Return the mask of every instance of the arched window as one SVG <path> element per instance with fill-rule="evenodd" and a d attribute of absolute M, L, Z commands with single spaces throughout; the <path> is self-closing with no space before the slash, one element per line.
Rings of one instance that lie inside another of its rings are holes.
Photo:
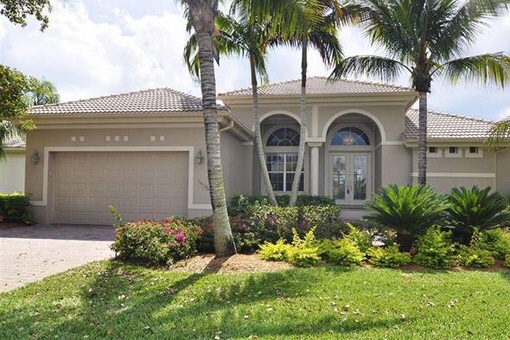
<path fill-rule="evenodd" d="M 298 148 L 300 140 L 300 136 L 298 131 L 292 128 L 278 128 L 270 134 L 266 142 L 266 163 L 272 186 L 274 191 L 281 192 L 290 192 L 292 189 L 292 184 L 295 174 L 298 155 Z M 304 176 L 302 171 L 299 187 L 299 191 L 303 191 L 304 183 Z"/>
<path fill-rule="evenodd" d="M 367 134 L 362 130 L 358 128 L 354 127 L 347 127 L 341 129 L 334 135 L 332 140 L 331 145 L 336 146 L 349 146 L 353 145 L 362 146 L 371 145 Z"/>

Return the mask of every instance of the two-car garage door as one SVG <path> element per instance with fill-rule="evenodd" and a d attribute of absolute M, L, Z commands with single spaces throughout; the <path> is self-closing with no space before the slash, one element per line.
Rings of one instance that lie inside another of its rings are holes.
<path fill-rule="evenodd" d="M 54 169 L 52 177 L 53 207 L 53 223 L 80 224 L 110 224 L 114 222 L 108 210 L 108 205 L 114 205 L 120 212 L 124 220 L 163 218 L 173 215 L 187 215 L 188 177 L 188 152 L 150 152 L 58 152 L 54 154 Z"/>

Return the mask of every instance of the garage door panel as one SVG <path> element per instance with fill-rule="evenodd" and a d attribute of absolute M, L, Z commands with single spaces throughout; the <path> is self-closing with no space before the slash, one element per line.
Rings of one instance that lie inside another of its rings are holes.
<path fill-rule="evenodd" d="M 115 205 L 125 220 L 153 218 L 160 218 L 172 215 L 187 215 L 188 173 L 188 152 L 63 152 L 55 154 L 55 171 L 53 187 L 53 223 L 99 224 L 111 224 L 115 221 L 108 211 L 108 205 Z"/>

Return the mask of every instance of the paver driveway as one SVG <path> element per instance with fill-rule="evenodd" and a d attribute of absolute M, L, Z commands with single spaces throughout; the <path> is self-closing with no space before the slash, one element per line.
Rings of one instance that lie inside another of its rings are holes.
<path fill-rule="evenodd" d="M 114 238 L 114 227 L 104 226 L 37 226 L 0 229 L 0 291 L 6 291 L 63 271 L 97 260 L 113 257 L 114 253 L 109 248 Z"/>

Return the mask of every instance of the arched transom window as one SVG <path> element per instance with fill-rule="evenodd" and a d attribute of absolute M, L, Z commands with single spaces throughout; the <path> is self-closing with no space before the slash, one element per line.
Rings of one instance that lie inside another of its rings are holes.
<path fill-rule="evenodd" d="M 266 163 L 272 186 L 274 191 L 281 192 L 290 192 L 292 189 L 292 184 L 295 174 L 298 155 L 298 148 L 300 140 L 300 136 L 298 131 L 292 128 L 285 127 L 277 129 L 270 134 L 267 140 L 265 149 Z M 304 183 L 304 176 L 302 171 L 299 187 L 299 191 L 303 191 Z"/>
<path fill-rule="evenodd" d="M 354 127 L 347 127 L 339 130 L 337 132 L 333 137 L 331 145 L 336 146 L 348 146 L 353 145 L 358 146 L 362 146 L 371 145 L 367 134 L 362 130 L 358 128 Z"/>

